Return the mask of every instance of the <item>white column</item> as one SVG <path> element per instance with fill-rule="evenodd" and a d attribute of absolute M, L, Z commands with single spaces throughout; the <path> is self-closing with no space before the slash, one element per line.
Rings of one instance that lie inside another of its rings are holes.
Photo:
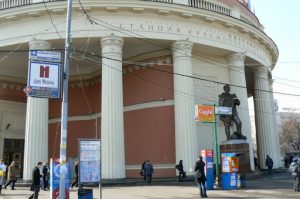
<path fill-rule="evenodd" d="M 275 156 L 273 157 L 274 167 L 274 168 L 278 168 L 282 166 L 281 155 L 280 149 L 279 136 L 279 126 L 278 126 L 276 118 L 275 103 L 273 92 L 273 79 L 269 79 L 270 97 L 272 111 L 273 123 L 274 130 L 273 131 L 273 140 L 274 144 Z"/>
<path fill-rule="evenodd" d="M 270 155 L 272 159 L 277 155 L 274 149 L 273 134 L 274 125 L 273 122 L 272 110 L 272 106 L 270 102 L 270 96 L 268 78 L 268 71 L 267 67 L 263 66 L 255 70 L 254 75 L 254 96 L 255 114 L 255 118 L 257 138 L 258 161 L 261 168 L 266 168 L 265 163 L 266 155 Z"/>
<path fill-rule="evenodd" d="M 193 44 L 188 41 L 176 41 L 172 46 L 173 56 L 174 78 L 174 98 L 175 120 L 175 130 L 176 152 L 176 162 L 180 162 L 178 161 L 183 159 L 186 170 L 189 175 L 193 174 L 193 170 L 196 159 L 199 154 L 197 142 L 196 128 L 196 124 L 194 118 L 194 108 L 195 104 L 194 93 L 194 83 L 192 78 L 188 77 L 193 75 L 192 70 L 192 62 L 191 58 L 192 52 L 192 48 Z"/>
<path fill-rule="evenodd" d="M 102 177 L 105 179 L 120 179 L 125 178 L 125 169 L 124 134 L 123 104 L 123 96 L 122 73 L 122 55 L 123 39 L 115 36 L 109 36 L 101 39 L 102 57 L 102 83 L 101 126 L 102 154 Z"/>
<path fill-rule="evenodd" d="M 4 144 L 5 134 L 0 134 L 0 157 L 1 159 L 4 158 Z"/>
<path fill-rule="evenodd" d="M 250 161 L 251 170 L 255 171 L 254 164 L 253 145 L 252 141 L 251 130 L 250 118 L 249 113 L 248 98 L 246 82 L 244 62 L 245 58 L 244 54 L 240 53 L 236 53 L 228 56 L 227 58 L 229 66 L 230 80 L 230 84 L 239 86 L 240 87 L 232 86 L 231 87 L 231 93 L 235 93 L 239 99 L 240 101 L 240 106 L 237 106 L 238 114 L 242 123 L 242 134 L 246 136 L 247 138 L 247 142 L 249 143 Z"/>
<path fill-rule="evenodd" d="M 40 98 L 28 97 L 27 100 L 26 117 L 25 138 L 24 161 L 23 180 L 32 180 L 32 170 L 38 161 L 48 162 L 48 121 L 49 119 L 48 114 L 48 110 L 49 102 L 47 98 Z M 48 42 L 41 40 L 34 40 L 29 43 L 29 50 L 41 50 L 50 49 L 50 46 Z"/>

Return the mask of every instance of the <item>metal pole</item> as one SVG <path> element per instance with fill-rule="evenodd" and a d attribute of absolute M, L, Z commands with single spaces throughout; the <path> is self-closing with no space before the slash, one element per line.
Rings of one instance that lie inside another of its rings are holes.
<path fill-rule="evenodd" d="M 103 184 L 99 183 L 99 198 L 102 199 L 102 185 Z"/>
<path fill-rule="evenodd" d="M 72 7 L 72 0 L 68 0 L 67 14 L 66 27 L 65 51 L 64 63 L 63 82 L 63 94 L 62 92 L 63 98 L 62 102 L 61 121 L 61 133 L 60 154 L 60 176 L 59 195 L 59 199 L 64 199 L 66 198 L 65 193 L 66 174 L 67 170 L 66 164 L 66 160 L 67 138 L 67 130 L 68 108 L 68 86 L 69 72 L 69 68 L 71 53 L 70 54 L 71 48 L 71 29 Z"/>
<path fill-rule="evenodd" d="M 216 114 L 216 106 L 214 103 L 214 133 L 215 141 L 216 161 L 216 183 L 218 186 L 219 174 L 219 156 L 218 141 L 217 127 Z"/>

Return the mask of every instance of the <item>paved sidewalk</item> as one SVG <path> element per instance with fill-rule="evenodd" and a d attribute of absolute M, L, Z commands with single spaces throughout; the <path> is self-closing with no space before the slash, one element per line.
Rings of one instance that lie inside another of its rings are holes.
<path fill-rule="evenodd" d="M 193 185 L 192 182 L 177 183 L 177 182 L 166 183 L 163 185 L 154 182 L 153 185 L 147 186 L 148 185 L 125 186 L 111 186 L 103 187 L 103 194 L 102 199 L 195 199 L 199 198 L 199 192 L 196 186 Z M 286 173 L 282 174 L 275 174 L 271 176 L 264 176 L 263 178 L 247 180 L 247 188 L 243 189 L 230 191 L 218 190 L 208 191 L 208 198 L 218 198 L 222 199 L 227 198 L 278 198 L 285 199 L 300 198 L 300 192 L 294 192 L 292 188 L 293 184 L 293 179 L 289 174 Z M 16 187 L 15 191 L 8 189 L 3 191 L 0 199 L 21 199 L 28 198 L 31 193 L 28 187 Z M 39 199 L 49 199 L 49 191 L 41 191 Z M 94 199 L 100 199 L 99 194 L 99 189 L 93 187 Z M 71 190 L 70 195 L 70 199 L 77 199 L 77 190 Z"/>

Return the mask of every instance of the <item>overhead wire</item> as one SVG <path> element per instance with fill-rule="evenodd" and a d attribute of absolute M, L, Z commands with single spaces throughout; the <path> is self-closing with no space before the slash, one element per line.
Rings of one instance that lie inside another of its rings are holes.
<path fill-rule="evenodd" d="M 101 26 L 111 30 L 113 30 L 125 35 L 132 37 L 136 39 L 155 46 L 161 47 L 163 50 L 171 48 L 167 45 L 161 42 L 154 40 L 147 40 L 150 38 L 147 38 L 142 35 L 132 31 L 120 28 L 97 18 L 91 16 L 87 13 L 80 0 L 78 0 L 79 3 L 83 12 L 86 16 L 87 20 L 93 25 L 93 24 Z M 239 67 L 230 67 L 222 66 L 225 64 L 221 62 L 218 63 L 221 65 L 217 65 L 215 66 L 221 67 L 227 69 L 234 70 L 237 72 L 241 73 L 243 72 L 239 70 Z M 207 63 L 215 65 L 216 64 L 215 63 L 208 61 L 197 55 L 194 55 L 193 53 L 192 57 L 196 59 L 200 60 Z M 174 47 L 173 48 L 180 51 L 178 52 L 180 53 L 184 53 L 188 51 Z M 103 24 L 99 24 L 98 22 L 95 21 L 98 21 L 102 23 Z"/>
<path fill-rule="evenodd" d="M 80 3 L 80 4 L 84 13 L 87 17 L 90 20 L 91 24 L 96 23 L 90 19 L 92 18 L 99 21 L 99 19 L 94 18 L 89 16 L 86 12 L 81 3 L 80 0 L 77 1 Z M 54 23 L 50 13 L 49 12 L 49 11 L 46 6 L 45 4 L 45 7 L 49 16 L 51 20 L 52 24 L 60 38 L 61 38 Z M 171 73 L 171 74 L 176 75 L 182 75 L 186 77 L 197 79 L 196 77 L 184 75 L 182 74 Z M 274 93 L 286 95 L 300 96 L 300 95 L 289 94 L 287 93 L 274 92 Z M 225 84 L 224 82 L 212 81 L 211 82 L 219 84 Z M 169 73 L 171 72 L 163 70 L 157 69 L 155 69 L 161 72 L 169 72 Z M 201 79 L 199 80 L 206 81 L 211 81 L 206 79 Z M 231 86 L 242 87 L 238 85 L 235 85 L 231 84 Z M 231 69 L 232 71 L 232 68 L 225 67 L 228 69 Z M 100 20 L 102 23 L 107 23 L 105 22 L 104 22 Z M 86 47 L 85 54 L 87 49 Z M 271 92 L 269 91 L 264 91 L 267 92 Z M 140 36 L 142 35 L 136 34 Z M 152 68 L 151 68 L 152 70 L 154 69 Z M 107 24 L 110 25 L 112 24 Z M 117 28 L 119 27 L 114 27 Z M 147 69 L 149 69 L 148 67 Z"/>
<path fill-rule="evenodd" d="M 165 85 L 162 85 L 158 83 L 148 79 L 146 79 L 137 75 L 135 75 L 131 73 L 125 73 L 125 75 L 127 75 L 136 79 L 138 79 L 155 85 L 163 88 L 166 89 L 170 90 L 170 92 L 179 94 L 185 97 L 191 97 L 195 99 L 206 100 L 209 104 L 209 102 L 215 104 L 218 102 L 214 99 L 210 99 L 201 97 L 194 95 L 192 95 L 183 91 L 180 91 L 170 87 L 166 87 Z M 116 70 L 124 74 L 123 71 L 117 69 L 106 64 L 105 64 L 101 61 L 86 57 L 88 59 L 97 63 L 100 63 L 106 67 L 108 67 L 114 70 Z M 244 110 L 249 111 L 254 111 L 248 108 L 239 107 L 241 108 L 238 108 Z M 272 112 L 267 112 L 259 110 L 261 113 L 272 114 L 274 113 Z M 271 99 L 267 99 L 268 102 L 269 101 L 271 101 Z M 266 101 L 266 99 L 263 100 L 265 100 Z"/>
<path fill-rule="evenodd" d="M 154 43 L 152 40 L 148 41 L 143 35 L 136 33 L 135 32 L 120 28 L 113 25 L 104 21 L 91 16 L 87 13 L 80 0 L 78 0 L 78 2 L 80 5 L 83 12 L 86 16 L 86 17 L 91 24 L 95 24 L 118 32 L 123 34 L 131 36 L 136 35 L 140 37 L 136 37 L 134 36 L 135 39 L 141 40 L 144 42 L 161 47 L 164 47 L 164 49 L 169 49 L 169 47 L 162 43 L 154 40 Z M 200 57 L 195 55 L 192 55 L 192 57 L 196 57 L 199 60 L 203 61 L 207 63 L 214 64 L 212 65 L 216 66 L 231 70 L 244 74 L 244 69 L 241 68 L 237 66 L 238 67 L 231 67 L 221 66 L 225 63 L 219 63 L 222 65 L 216 65 L 213 63 L 203 59 L 203 58 Z M 105 24 L 107 25 L 102 25 L 96 22 L 95 21 L 95 20 Z M 184 50 L 180 49 L 182 51 L 186 51 Z"/>
<path fill-rule="evenodd" d="M 52 25 L 55 30 L 56 33 L 60 39 L 60 43 L 61 41 L 64 46 L 64 43 L 62 38 L 58 31 L 58 30 L 55 24 L 54 23 L 53 19 L 50 12 L 47 7 L 46 4 L 45 0 L 44 2 L 43 0 L 43 4 L 46 11 L 50 19 Z"/>

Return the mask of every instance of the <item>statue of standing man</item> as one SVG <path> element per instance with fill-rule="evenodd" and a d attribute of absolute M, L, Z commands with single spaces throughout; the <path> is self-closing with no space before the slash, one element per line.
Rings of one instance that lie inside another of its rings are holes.
<path fill-rule="evenodd" d="M 226 107 L 231 107 L 232 109 L 232 115 L 220 115 L 220 120 L 222 120 L 225 126 L 225 132 L 227 139 L 228 140 L 237 139 L 241 139 L 245 140 L 246 138 L 246 136 L 242 135 L 241 128 L 242 123 L 238 115 L 236 106 L 238 106 L 240 105 L 240 101 L 237 97 L 236 94 L 230 94 L 230 86 L 227 84 L 223 87 L 224 91 L 220 96 L 219 94 L 219 106 Z M 236 130 L 232 136 L 230 133 L 230 128 L 232 124 L 233 121 L 236 125 Z"/>

